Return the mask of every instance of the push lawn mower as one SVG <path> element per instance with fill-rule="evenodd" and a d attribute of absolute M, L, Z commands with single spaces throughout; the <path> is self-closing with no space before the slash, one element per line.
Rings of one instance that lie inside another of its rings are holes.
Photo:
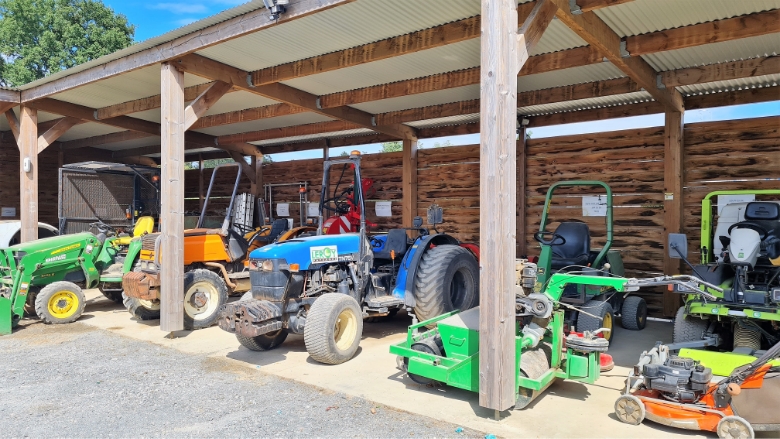
<path fill-rule="evenodd" d="M 780 431 L 780 411 L 776 410 L 780 403 L 780 368 L 771 366 L 770 361 L 780 356 L 780 342 L 753 362 L 735 370 L 726 378 L 716 383 L 711 383 L 713 373 L 711 369 L 690 358 L 674 356 L 670 354 L 668 346 L 658 344 L 652 350 L 643 352 L 638 363 L 630 374 L 624 394 L 619 397 L 615 404 L 615 414 L 621 422 L 636 425 L 646 419 L 675 428 L 716 432 L 721 439 L 751 439 L 755 437 L 754 431 Z"/>
<path fill-rule="evenodd" d="M 688 289 L 697 289 L 706 283 L 689 276 L 672 276 L 644 279 L 631 279 L 620 277 L 594 276 L 558 273 L 552 275 L 540 293 L 534 292 L 533 286 L 538 273 L 536 265 L 519 259 L 517 263 L 515 355 L 517 396 L 516 409 L 523 409 L 557 379 L 569 379 L 593 384 L 600 376 L 599 355 L 608 349 L 608 341 L 597 335 L 605 330 L 585 331 L 582 335 L 571 332 L 564 336 L 564 307 L 560 302 L 567 287 L 585 285 L 610 288 L 620 293 L 635 291 L 642 287 L 676 284 Z M 398 355 L 398 367 L 414 381 L 421 384 L 437 382 L 475 392 L 479 392 L 479 307 L 463 312 L 453 312 L 410 326 L 406 341 L 390 347 L 390 353 Z M 417 331 L 426 326 L 435 328 L 426 332 Z"/>

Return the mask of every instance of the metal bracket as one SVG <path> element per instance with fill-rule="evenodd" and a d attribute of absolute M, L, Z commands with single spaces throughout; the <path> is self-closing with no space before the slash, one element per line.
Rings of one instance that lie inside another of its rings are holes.
<path fill-rule="evenodd" d="M 323 109 L 321 105 L 321 97 L 318 96 L 316 99 L 316 108 L 320 110 L 322 110 Z"/>
<path fill-rule="evenodd" d="M 576 0 L 569 0 L 570 11 L 572 15 L 579 15 L 583 14 L 583 12 L 577 3 Z"/>
<path fill-rule="evenodd" d="M 371 126 L 377 126 L 376 121 L 376 116 L 372 115 L 371 120 Z"/>
<path fill-rule="evenodd" d="M 666 89 L 666 87 L 663 81 L 663 78 L 661 74 L 660 73 L 656 75 L 656 87 L 659 89 Z"/>
<path fill-rule="evenodd" d="M 620 54 L 622 58 L 627 58 L 631 56 L 629 52 L 627 50 L 627 43 L 625 39 L 620 40 Z"/>
<path fill-rule="evenodd" d="M 251 73 L 248 73 L 246 79 L 246 81 L 249 87 L 251 88 L 255 88 L 255 86 L 253 82 Z"/>

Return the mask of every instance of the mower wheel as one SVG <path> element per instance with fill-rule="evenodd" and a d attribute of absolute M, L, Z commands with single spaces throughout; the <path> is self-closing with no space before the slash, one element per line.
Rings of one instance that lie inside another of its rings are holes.
<path fill-rule="evenodd" d="M 645 419 L 646 411 L 644 404 L 639 398 L 633 395 L 626 395 L 624 394 L 617 399 L 614 406 L 616 416 L 621 422 L 632 425 L 639 425 Z"/>
<path fill-rule="evenodd" d="M 720 439 L 755 439 L 755 434 L 753 428 L 744 418 L 737 416 L 726 416 L 719 421 L 717 425 L 716 431 Z"/>
<path fill-rule="evenodd" d="M 611 342 L 613 337 L 614 321 L 615 320 L 613 308 L 607 301 L 591 300 L 584 304 L 581 308 L 584 312 L 578 312 L 576 328 L 577 332 L 582 332 L 589 331 L 594 332 L 601 328 L 605 328 L 609 331 L 604 332 L 603 336 L 606 340 Z M 594 317 L 588 314 L 598 316 Z"/>
<path fill-rule="evenodd" d="M 351 359 L 357 352 L 362 335 L 363 327 L 363 321 L 361 309 L 357 301 L 349 295 L 336 293 L 329 293 L 323 295 L 315 300 L 308 313 L 304 333 L 304 342 L 309 355 L 316 361 L 326 364 L 341 364 Z"/>
<path fill-rule="evenodd" d="M 81 288 L 71 282 L 63 281 L 59 281 L 48 285 L 41 289 L 35 300 L 35 310 L 37 315 L 44 323 L 51 324 L 60 324 L 75 322 L 82 314 L 86 303 L 86 299 Z"/>
<path fill-rule="evenodd" d="M 35 302 L 38 294 L 41 288 L 35 287 L 30 287 L 27 296 L 23 310 L 26 317 L 38 317 L 35 309 Z"/>
<path fill-rule="evenodd" d="M 267 351 L 279 346 L 284 342 L 287 337 L 288 333 L 283 330 L 273 332 L 254 337 L 247 337 L 237 334 L 236 335 L 237 339 L 242 346 L 254 351 Z M 249 300 L 253 299 L 251 292 L 248 292 L 243 295 L 239 301 Z"/>
<path fill-rule="evenodd" d="M 709 325 L 709 321 L 699 318 L 685 315 L 685 306 L 681 306 L 677 311 L 674 322 L 673 335 L 673 342 L 676 343 L 701 340 Z"/>
<path fill-rule="evenodd" d="M 413 294 L 416 302 L 414 313 L 420 321 L 429 320 L 442 314 L 456 310 L 466 310 L 478 305 L 479 297 L 479 271 L 478 264 L 474 256 L 465 248 L 455 245 L 440 245 L 425 251 L 415 277 Z"/>
<path fill-rule="evenodd" d="M 218 320 L 219 313 L 226 303 L 228 298 L 227 286 L 222 278 L 217 273 L 204 269 L 195 269 L 184 274 L 184 328 L 188 330 L 195 330 L 210 327 Z"/>
<path fill-rule="evenodd" d="M 520 356 L 520 372 L 524 378 L 539 379 L 550 369 L 550 361 L 552 349 L 550 343 L 541 343 L 536 348 L 523 350 Z M 525 408 L 542 393 L 546 389 L 536 390 L 522 387 L 518 387 L 518 397 L 514 406 L 514 410 L 521 410 Z"/>
<path fill-rule="evenodd" d="M 130 314 L 142 321 L 160 319 L 160 301 L 143 300 L 127 296 L 124 292 L 122 292 L 123 304 Z"/>
<path fill-rule="evenodd" d="M 628 296 L 623 302 L 621 310 L 621 323 L 623 328 L 631 330 L 640 330 L 644 329 L 647 323 L 647 305 L 644 299 L 637 296 Z"/>

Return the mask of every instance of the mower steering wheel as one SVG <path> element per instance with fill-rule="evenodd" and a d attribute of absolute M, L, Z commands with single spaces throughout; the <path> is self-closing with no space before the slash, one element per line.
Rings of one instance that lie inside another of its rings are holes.
<path fill-rule="evenodd" d="M 116 233 L 116 229 L 113 227 L 100 221 L 92 223 L 88 226 L 97 228 L 99 232 L 107 233 L 105 234 L 107 235 L 110 233 Z"/>
<path fill-rule="evenodd" d="M 534 239 L 538 242 L 544 245 L 551 246 L 558 245 L 562 245 L 566 243 L 566 239 L 561 235 L 553 232 L 543 231 L 539 231 L 534 234 Z M 547 235 L 552 235 L 552 239 L 548 240 L 544 240 L 544 236 L 549 236 Z"/>
<path fill-rule="evenodd" d="M 243 224 L 234 223 L 236 224 L 233 224 L 233 228 L 238 230 L 237 231 L 242 235 L 246 235 L 246 234 L 254 231 L 254 228 L 251 227 Z"/>
<path fill-rule="evenodd" d="M 751 221 L 742 221 L 731 225 L 728 229 L 729 236 L 734 228 L 743 228 L 753 230 L 759 233 L 760 240 L 764 240 L 767 236 L 768 232 L 763 226 Z"/>

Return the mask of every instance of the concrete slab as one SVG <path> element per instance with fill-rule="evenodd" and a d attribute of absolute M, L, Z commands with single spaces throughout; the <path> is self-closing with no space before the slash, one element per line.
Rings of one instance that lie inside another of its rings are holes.
<path fill-rule="evenodd" d="M 613 406 L 629 370 L 643 350 L 651 348 L 657 340 L 670 341 L 672 324 L 662 322 L 650 322 L 644 331 L 636 332 L 617 329 L 610 351 L 617 366 L 593 385 L 570 382 L 557 382 L 543 395 L 525 410 L 508 412 L 500 421 L 492 420 L 493 413 L 479 407 L 477 394 L 447 387 L 426 387 L 417 385 L 397 369 L 395 359 L 388 351 L 390 345 L 401 342 L 405 337 L 409 319 L 401 315 L 389 321 L 378 323 L 366 323 L 360 349 L 355 358 L 345 364 L 334 366 L 322 365 L 311 360 L 306 352 L 302 336 L 291 335 L 281 347 L 269 352 L 254 352 L 241 347 L 234 336 L 215 327 L 193 332 L 185 332 L 172 340 L 159 330 L 157 321 L 137 322 L 120 306 L 106 300 L 94 289 L 86 293 L 89 301 L 81 322 L 133 338 L 147 341 L 189 353 L 230 359 L 237 365 L 333 391 L 361 397 L 395 409 L 415 413 L 504 437 L 596 437 L 601 438 L 708 437 L 712 436 L 668 428 L 648 422 L 638 426 L 631 426 L 618 422 L 613 413 Z"/>

